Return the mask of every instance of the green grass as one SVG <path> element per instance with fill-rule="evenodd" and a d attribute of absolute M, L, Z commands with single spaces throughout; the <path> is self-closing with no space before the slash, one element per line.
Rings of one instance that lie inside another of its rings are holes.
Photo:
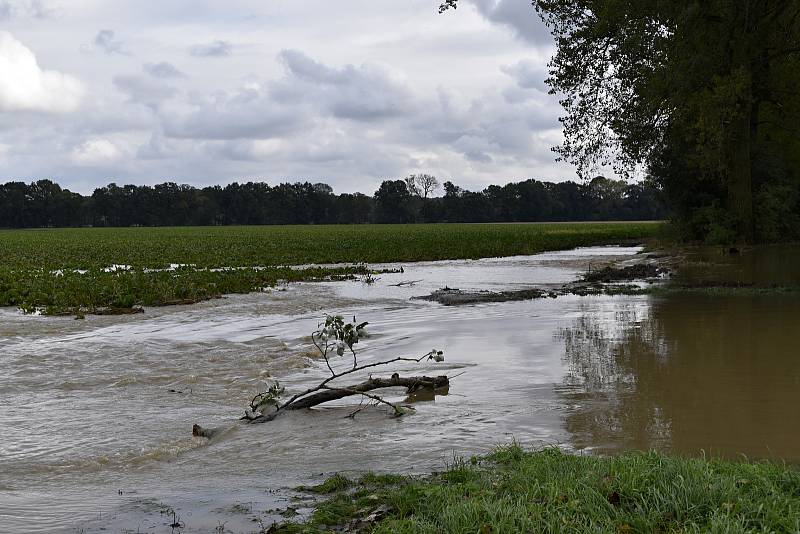
<path fill-rule="evenodd" d="M 337 474 L 327 479 L 321 484 L 313 486 L 301 486 L 296 489 L 299 491 L 322 494 L 329 494 L 344 490 L 352 486 L 353 482 L 342 474 Z"/>
<path fill-rule="evenodd" d="M 800 472 L 794 468 L 770 463 L 733 462 L 713 459 L 670 457 L 655 453 L 629 453 L 614 457 L 581 456 L 566 454 L 555 448 L 526 453 L 519 446 L 503 447 L 487 457 L 455 462 L 445 472 L 424 478 L 382 478 L 366 476 L 356 486 L 336 492 L 330 499 L 319 504 L 308 523 L 288 523 L 277 528 L 276 532 L 327 532 L 342 526 L 359 524 L 366 532 L 391 533 L 622 532 L 652 533 L 657 532 L 798 532 L 800 528 Z M 388 515 L 373 523 L 363 521 L 375 509 L 388 510 Z"/>
<path fill-rule="evenodd" d="M 182 301 L 191 302 L 231 293 L 246 293 L 273 286 L 280 280 L 295 281 L 366 274 L 364 267 L 334 269 L 290 270 L 281 267 L 291 265 L 337 263 L 347 264 L 493 257 L 533 253 L 584 246 L 621 243 L 651 238 L 661 230 L 658 223 L 565 223 L 561 224 L 497 224 L 216 227 L 57 229 L 0 231 L 0 306 L 18 306 L 26 311 L 41 310 L 49 314 L 92 312 L 102 308 L 128 308 L 139 305 L 152 306 Z M 131 265 L 131 271 L 107 273 L 102 269 L 113 265 Z M 152 272 L 171 264 L 190 265 L 173 271 Z M 221 271 L 207 269 L 238 267 Z"/>

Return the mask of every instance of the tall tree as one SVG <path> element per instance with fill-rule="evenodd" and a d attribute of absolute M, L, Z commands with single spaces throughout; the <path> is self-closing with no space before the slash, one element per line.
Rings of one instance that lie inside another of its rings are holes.
<path fill-rule="evenodd" d="M 440 185 L 438 180 L 435 176 L 427 174 L 412 174 L 404 179 L 409 193 L 427 199 Z"/>
<path fill-rule="evenodd" d="M 785 162 L 800 149 L 797 126 L 800 121 L 797 86 L 800 81 L 800 0 L 533 0 L 532 4 L 553 33 L 557 48 L 549 67 L 552 92 L 562 96 L 565 142 L 557 150 L 561 157 L 575 164 L 584 176 L 607 164 L 626 174 L 643 167 L 669 189 L 693 188 L 692 180 L 718 183 L 726 198 L 716 199 L 724 208 L 735 236 L 744 241 L 754 240 L 754 178 L 764 154 Z M 446 0 L 439 10 L 457 7 L 457 0 Z"/>
<path fill-rule="evenodd" d="M 386 223 L 402 223 L 409 222 L 410 215 L 408 207 L 411 196 L 406 183 L 404 180 L 387 180 L 382 182 L 379 188 L 374 195 L 376 206 L 376 216 L 377 222 Z"/>

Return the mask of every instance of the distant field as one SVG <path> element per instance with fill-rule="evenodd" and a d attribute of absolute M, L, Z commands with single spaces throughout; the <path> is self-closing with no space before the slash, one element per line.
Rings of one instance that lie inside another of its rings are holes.
<path fill-rule="evenodd" d="M 13 230 L 0 231 L 0 268 L 90 269 L 119 264 L 150 268 L 166 267 L 170 264 L 193 264 L 199 267 L 290 265 L 313 263 L 365 263 L 494 257 L 524 254 L 602 244 L 609 244 L 653 237 L 659 231 L 659 224 L 650 222 L 626 223 L 463 224 L 326 226 L 190 227 L 158 228 L 112 228 Z"/>

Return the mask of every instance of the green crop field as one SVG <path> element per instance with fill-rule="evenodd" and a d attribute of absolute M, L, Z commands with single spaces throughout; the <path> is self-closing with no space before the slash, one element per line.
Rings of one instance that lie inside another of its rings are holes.
<path fill-rule="evenodd" d="M 129 309 L 133 307 L 197 301 L 228 293 L 244 293 L 275 285 L 280 280 L 294 281 L 356 276 L 368 273 L 365 266 L 302 270 L 281 268 L 290 265 L 338 263 L 353 264 L 510 256 L 604 244 L 628 243 L 654 237 L 660 230 L 660 224 L 648 222 L 628 223 L 468 224 L 319 226 L 112 228 L 13 230 L 0 231 L 0 306 L 17 306 L 27 311 L 39 310 L 48 313 L 93 313 L 102 308 Z M 108 271 L 104 269 L 116 265 L 126 266 L 126 270 Z M 171 264 L 182 265 L 176 269 L 165 271 Z"/>
<path fill-rule="evenodd" d="M 652 237 L 659 231 L 658 223 L 464 224 L 320 226 L 179 227 L 169 228 L 112 228 L 13 230 L 0 231 L 0 266 L 15 269 L 45 268 L 50 269 L 76 268 L 85 269 L 121 264 L 137 267 L 158 268 L 174 264 L 193 264 L 199 267 L 290 265 L 314 263 L 365 263 L 492 257 L 525 254 L 584 246 L 615 243 Z"/>

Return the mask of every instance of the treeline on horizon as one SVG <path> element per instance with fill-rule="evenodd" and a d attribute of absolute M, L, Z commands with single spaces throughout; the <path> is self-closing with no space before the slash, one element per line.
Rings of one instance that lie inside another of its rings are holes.
<path fill-rule="evenodd" d="M 274 186 L 261 182 L 250 182 L 200 188 L 168 182 L 153 186 L 117 185 L 113 183 L 95 190 L 91 196 L 85 196 L 62 188 L 51 180 L 39 180 L 31 183 L 11 182 L 0 185 L 0 227 L 10 228 L 241 225 L 479 222 L 527 222 L 625 220 L 661 220 L 668 214 L 659 189 L 648 182 L 630 184 L 624 181 L 598 177 L 585 183 L 568 182 L 554 183 L 530 179 L 501 186 L 492 185 L 479 192 L 468 191 L 445 181 L 443 196 L 429 196 L 414 187 L 413 179 L 384 181 L 372 197 L 358 193 L 335 194 L 329 184 L 308 182 L 284 183 Z"/>

